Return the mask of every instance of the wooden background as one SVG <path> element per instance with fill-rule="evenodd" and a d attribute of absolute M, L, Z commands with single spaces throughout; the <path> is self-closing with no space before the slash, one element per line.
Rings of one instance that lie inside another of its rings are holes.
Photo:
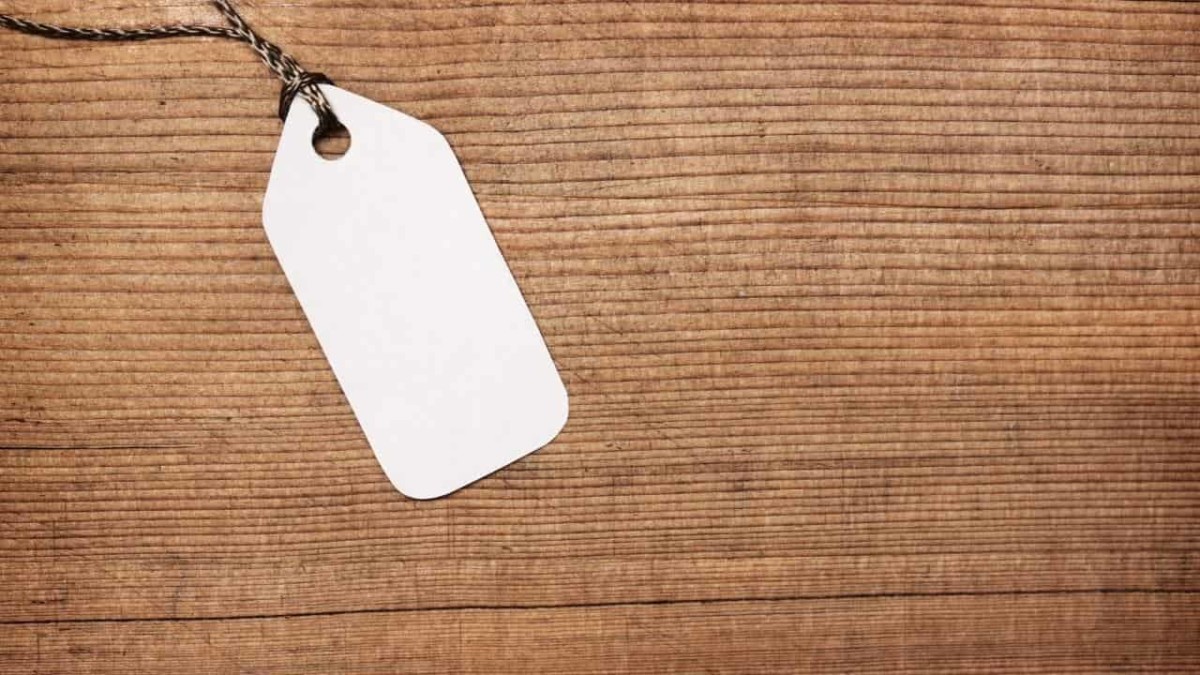
<path fill-rule="evenodd" d="M 0 33 L 0 671 L 7 673 L 220 673 L 1077 672 L 1200 671 L 1200 5 L 1148 2 L 530 2 L 503 0 L 259 0 L 243 7 L 254 26 L 342 85 L 432 122 L 448 135 L 553 351 L 572 396 L 572 418 L 560 438 L 541 452 L 447 499 L 418 503 L 394 493 L 376 464 L 263 237 L 259 209 L 277 136 L 276 83 L 244 44 L 198 40 L 132 45 L 82 45 Z M 83 26 L 220 21 L 201 0 L 9 0 L 0 11 Z"/>

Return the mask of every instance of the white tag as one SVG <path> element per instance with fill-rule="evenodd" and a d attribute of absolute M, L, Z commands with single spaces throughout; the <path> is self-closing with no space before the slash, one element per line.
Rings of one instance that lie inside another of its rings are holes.
<path fill-rule="evenodd" d="M 293 105 L 283 129 L 264 202 L 263 219 L 268 239 L 382 468 L 395 487 L 410 498 L 426 499 L 446 495 L 544 446 L 558 434 L 568 418 L 568 396 L 542 337 L 490 231 L 450 145 L 435 128 L 388 107 L 329 85 L 321 87 L 350 133 L 351 146 L 343 157 L 330 161 L 317 154 L 310 139 L 318 121 L 307 105 Z"/>

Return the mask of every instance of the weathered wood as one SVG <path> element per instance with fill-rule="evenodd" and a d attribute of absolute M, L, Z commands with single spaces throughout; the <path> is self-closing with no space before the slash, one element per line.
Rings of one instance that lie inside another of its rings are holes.
<path fill-rule="evenodd" d="M 186 620 L 17 626 L 8 661 L 23 672 L 45 667 L 47 653 L 66 671 L 95 673 L 226 672 L 281 673 L 376 672 L 383 668 L 416 673 L 568 672 L 572 673 L 765 671 L 882 673 L 909 672 L 1101 672 L 1194 670 L 1195 656 L 1185 643 L 1168 644 L 1163 636 L 1200 632 L 1200 608 L 1195 595 L 1121 593 L 1103 596 L 1089 590 L 1081 594 L 1013 595 L 862 596 L 853 598 L 524 608 L 483 608 L 198 621 Z M 1074 630 L 1066 641 L 1061 628 L 1048 634 L 1046 628 L 1055 623 Z"/>
<path fill-rule="evenodd" d="M 412 503 L 391 490 L 365 444 L 265 240 L 258 215 L 277 132 L 275 82 L 244 45 L 212 41 L 90 46 L 0 32 L 0 672 L 669 672 L 1194 671 L 1200 668 L 1200 9 L 1182 2 L 978 3 L 260 2 L 244 7 L 254 26 L 341 85 L 433 122 L 450 137 L 572 392 L 572 421 L 547 449 L 446 500 Z M 218 21 L 203 2 L 0 2 L 0 11 L 83 26 Z"/>

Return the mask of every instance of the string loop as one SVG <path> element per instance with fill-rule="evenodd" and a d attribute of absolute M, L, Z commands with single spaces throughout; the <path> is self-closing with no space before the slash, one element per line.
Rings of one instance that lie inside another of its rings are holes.
<path fill-rule="evenodd" d="M 313 138 L 319 138 L 342 126 L 318 84 L 333 84 L 324 74 L 308 72 L 291 56 L 253 30 L 229 0 L 210 0 L 228 23 L 229 27 L 198 25 L 166 25 L 135 28 L 85 28 L 54 25 L 0 14 L 0 26 L 25 33 L 55 39 L 94 41 L 141 41 L 177 37 L 213 37 L 238 40 L 247 43 L 267 66 L 282 82 L 279 105 L 279 118 L 284 121 L 295 97 L 299 95 L 312 107 L 318 118 L 318 126 Z"/>

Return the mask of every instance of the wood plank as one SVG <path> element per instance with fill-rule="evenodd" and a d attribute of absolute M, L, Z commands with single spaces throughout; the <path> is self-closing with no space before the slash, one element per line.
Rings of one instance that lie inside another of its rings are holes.
<path fill-rule="evenodd" d="M 275 673 L 315 672 L 376 673 L 381 665 L 408 673 L 517 673 L 540 672 L 612 673 L 710 672 L 755 673 L 771 670 L 793 672 L 918 673 L 942 672 L 1077 673 L 1138 671 L 1193 672 L 1200 666 L 1198 655 L 1183 645 L 1163 646 L 1163 635 L 1200 632 L 1200 608 L 1195 594 L 1051 594 L 1044 595 L 908 596 L 603 606 L 545 609 L 477 608 L 441 611 L 391 612 L 228 620 L 56 624 L 14 626 L 12 645 L 0 651 L 11 664 L 35 672 L 46 665 L 80 673 L 234 672 Z"/>
<path fill-rule="evenodd" d="M 443 501 L 411 503 L 394 492 L 377 466 L 263 237 L 259 208 L 280 123 L 273 117 L 278 85 L 244 45 L 206 40 L 77 45 L 0 32 L 0 457 L 0 671 L 7 672 L 579 672 L 1186 672 L 1200 669 L 1200 123 L 1200 10 L 1186 2 L 1030 2 L 640 2 L 263 0 L 244 7 L 251 24 L 341 85 L 433 122 L 449 136 L 559 364 L 573 399 L 567 430 L 545 450 Z M 79 26 L 220 21 L 204 2 L 36 0 L 0 10 Z"/>

